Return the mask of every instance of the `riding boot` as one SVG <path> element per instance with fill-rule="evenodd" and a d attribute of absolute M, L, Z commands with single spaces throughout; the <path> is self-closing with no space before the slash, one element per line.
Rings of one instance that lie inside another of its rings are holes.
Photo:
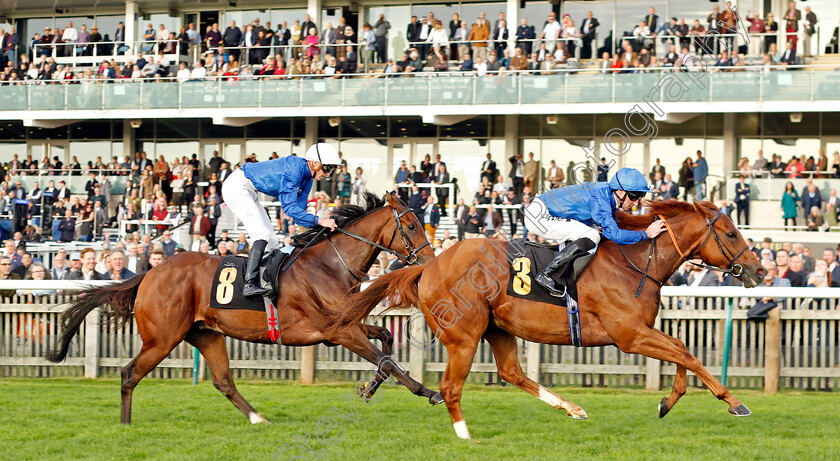
<path fill-rule="evenodd" d="M 535 280 L 549 292 L 553 297 L 563 297 L 566 293 L 566 287 L 559 287 L 557 283 L 551 278 L 551 273 L 560 270 L 562 275 L 566 272 L 568 267 L 577 257 L 582 256 L 595 246 L 594 242 L 587 238 L 581 238 L 571 243 L 562 249 L 554 259 L 550 262 L 548 266 L 535 277 Z"/>
<path fill-rule="evenodd" d="M 247 264 L 246 273 L 244 274 L 245 282 L 243 293 L 244 297 L 268 296 L 271 290 L 263 287 L 259 280 L 259 270 L 260 264 L 267 242 L 264 240 L 255 240 L 251 248 Z"/>

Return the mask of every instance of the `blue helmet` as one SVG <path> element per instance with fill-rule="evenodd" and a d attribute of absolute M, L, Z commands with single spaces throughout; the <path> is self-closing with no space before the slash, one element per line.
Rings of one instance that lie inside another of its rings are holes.
<path fill-rule="evenodd" d="M 632 168 L 622 168 L 614 174 L 609 183 L 612 190 L 620 190 L 634 192 L 640 192 L 649 193 L 651 191 L 643 174 L 637 170 Z"/>

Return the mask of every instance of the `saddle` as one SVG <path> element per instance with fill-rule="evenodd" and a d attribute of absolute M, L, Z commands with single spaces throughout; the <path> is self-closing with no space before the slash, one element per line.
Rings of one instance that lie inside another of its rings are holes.
<path fill-rule="evenodd" d="M 567 306 L 567 297 L 577 301 L 576 279 L 594 255 L 587 255 L 576 258 L 565 273 L 556 272 L 552 274 L 552 278 L 559 284 L 566 287 L 568 296 L 560 298 L 552 296 L 540 285 L 533 282 L 533 278 L 549 264 L 563 247 L 570 242 L 565 242 L 558 245 L 541 244 L 523 239 L 512 239 L 508 246 L 508 261 L 512 261 L 507 291 L 508 295 L 528 300 L 553 304 L 560 306 Z"/>
<path fill-rule="evenodd" d="M 509 279 L 506 291 L 507 295 L 532 301 L 552 304 L 566 308 L 568 313 L 571 343 L 575 346 L 582 347 L 580 320 L 577 298 L 578 294 L 576 284 L 577 278 L 595 254 L 589 254 L 578 257 L 569 265 L 564 273 L 555 272 L 552 277 L 557 283 L 566 287 L 566 295 L 560 298 L 552 296 L 547 290 L 537 283 L 533 283 L 534 277 L 553 260 L 559 250 L 571 242 L 564 242 L 558 245 L 550 245 L 531 242 L 526 239 L 512 239 L 508 245 L 508 260 L 511 266 Z"/>
<path fill-rule="evenodd" d="M 244 275 L 247 263 L 247 256 L 229 255 L 223 257 L 217 268 L 211 289 L 211 296 L 210 307 L 216 309 L 240 309 L 260 311 L 265 311 L 265 303 L 262 297 L 247 298 L 241 295 L 244 287 Z M 275 249 L 261 259 L 260 267 L 261 279 L 264 285 L 270 286 L 271 292 L 267 298 L 271 300 L 276 299 L 279 295 L 278 279 L 281 267 L 291 253 L 292 247 L 285 247 L 281 249 Z"/>

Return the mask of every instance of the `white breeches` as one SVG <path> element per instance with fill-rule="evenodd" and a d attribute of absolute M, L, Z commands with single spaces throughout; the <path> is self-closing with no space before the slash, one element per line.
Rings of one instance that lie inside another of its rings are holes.
<path fill-rule="evenodd" d="M 267 240 L 266 252 L 279 248 L 279 240 L 273 229 L 271 222 L 263 207 L 259 205 L 257 191 L 252 183 L 240 168 L 233 172 L 224 182 L 222 188 L 222 193 L 225 203 L 243 224 L 249 236 L 254 240 Z"/>
<path fill-rule="evenodd" d="M 600 239 L 600 234 L 597 230 L 578 221 L 551 216 L 544 202 L 538 198 L 534 198 L 530 204 L 524 209 L 525 222 L 527 229 L 537 235 L 542 236 L 549 240 L 553 240 L 561 243 L 567 240 L 575 241 L 581 238 L 585 238 L 589 239 L 595 243 L 596 249 Z M 591 252 L 594 253 L 595 247 Z"/>

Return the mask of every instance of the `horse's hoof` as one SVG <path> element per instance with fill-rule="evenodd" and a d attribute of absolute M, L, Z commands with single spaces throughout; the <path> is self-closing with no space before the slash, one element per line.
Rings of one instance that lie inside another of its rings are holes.
<path fill-rule="evenodd" d="M 729 412 L 734 415 L 737 416 L 747 416 L 751 415 L 751 411 L 743 404 L 741 404 L 736 407 L 730 409 Z"/>
<path fill-rule="evenodd" d="M 581 408 L 578 408 L 567 412 L 568 416 L 573 419 L 580 420 L 587 420 L 588 416 L 586 412 Z"/>
<path fill-rule="evenodd" d="M 667 415 L 670 410 L 666 397 L 663 397 L 659 403 L 659 417 L 662 418 L 666 415 Z"/>
<path fill-rule="evenodd" d="M 429 398 L 429 403 L 432 405 L 438 405 L 442 403 L 444 403 L 444 399 L 440 393 L 438 392 L 437 392 Z"/>

